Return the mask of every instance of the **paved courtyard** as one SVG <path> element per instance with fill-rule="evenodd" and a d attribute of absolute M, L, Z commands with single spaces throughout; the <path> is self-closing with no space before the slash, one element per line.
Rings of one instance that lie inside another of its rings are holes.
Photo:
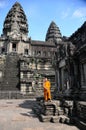
<path fill-rule="evenodd" d="M 46 122 L 48 123 L 40 122 L 39 120 L 35 115 L 32 110 L 31 107 L 35 102 L 35 100 L 0 100 L 0 130 L 78 130 L 78 128 L 74 126 L 65 125 L 65 124 L 56 123 L 52 123 Z"/>

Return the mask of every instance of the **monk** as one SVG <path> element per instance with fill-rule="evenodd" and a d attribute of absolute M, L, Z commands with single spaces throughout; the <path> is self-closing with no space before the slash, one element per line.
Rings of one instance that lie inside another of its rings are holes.
<path fill-rule="evenodd" d="M 51 85 L 50 81 L 46 78 L 45 78 L 43 83 L 44 91 L 44 100 L 46 101 L 51 100 L 51 92 L 50 91 Z"/>

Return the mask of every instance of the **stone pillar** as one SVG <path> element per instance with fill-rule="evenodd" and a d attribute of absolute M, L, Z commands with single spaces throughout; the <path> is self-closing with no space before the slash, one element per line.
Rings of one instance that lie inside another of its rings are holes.
<path fill-rule="evenodd" d="M 12 52 L 12 43 L 8 43 L 7 48 L 7 53 L 10 52 Z"/>
<path fill-rule="evenodd" d="M 32 86 L 29 86 L 29 94 L 32 93 Z"/>
<path fill-rule="evenodd" d="M 58 79 L 57 83 L 58 81 L 58 87 L 57 85 L 58 89 L 58 93 L 60 90 L 60 84 L 59 75 L 59 71 L 59 69 L 57 73 L 58 73 L 57 76 L 58 76 L 57 81 Z"/>
<path fill-rule="evenodd" d="M 21 84 L 21 93 L 26 94 L 26 85 L 25 84 Z"/>
<path fill-rule="evenodd" d="M 59 88 L 58 83 L 58 79 L 59 81 L 58 74 L 58 70 L 56 68 L 55 73 L 55 83 L 56 89 L 57 87 L 59 92 L 59 89 L 58 86 Z"/>

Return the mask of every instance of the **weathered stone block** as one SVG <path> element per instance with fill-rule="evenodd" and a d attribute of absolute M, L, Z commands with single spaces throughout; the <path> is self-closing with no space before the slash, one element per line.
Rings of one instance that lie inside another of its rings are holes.
<path fill-rule="evenodd" d="M 54 116 L 51 118 L 51 122 L 55 123 L 59 123 L 60 121 L 60 117 L 58 116 Z"/>
<path fill-rule="evenodd" d="M 41 114 L 39 118 L 41 120 L 39 121 L 46 122 L 50 122 L 52 117 L 52 115 L 48 116 L 50 115 L 46 116 Z"/>

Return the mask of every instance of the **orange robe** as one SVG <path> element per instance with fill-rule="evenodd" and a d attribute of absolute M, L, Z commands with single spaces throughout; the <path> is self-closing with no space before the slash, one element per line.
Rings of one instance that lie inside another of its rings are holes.
<path fill-rule="evenodd" d="M 43 85 L 44 89 L 44 97 L 45 101 L 48 101 L 50 99 L 51 101 L 51 95 L 50 88 L 51 86 L 50 81 L 45 81 Z"/>

